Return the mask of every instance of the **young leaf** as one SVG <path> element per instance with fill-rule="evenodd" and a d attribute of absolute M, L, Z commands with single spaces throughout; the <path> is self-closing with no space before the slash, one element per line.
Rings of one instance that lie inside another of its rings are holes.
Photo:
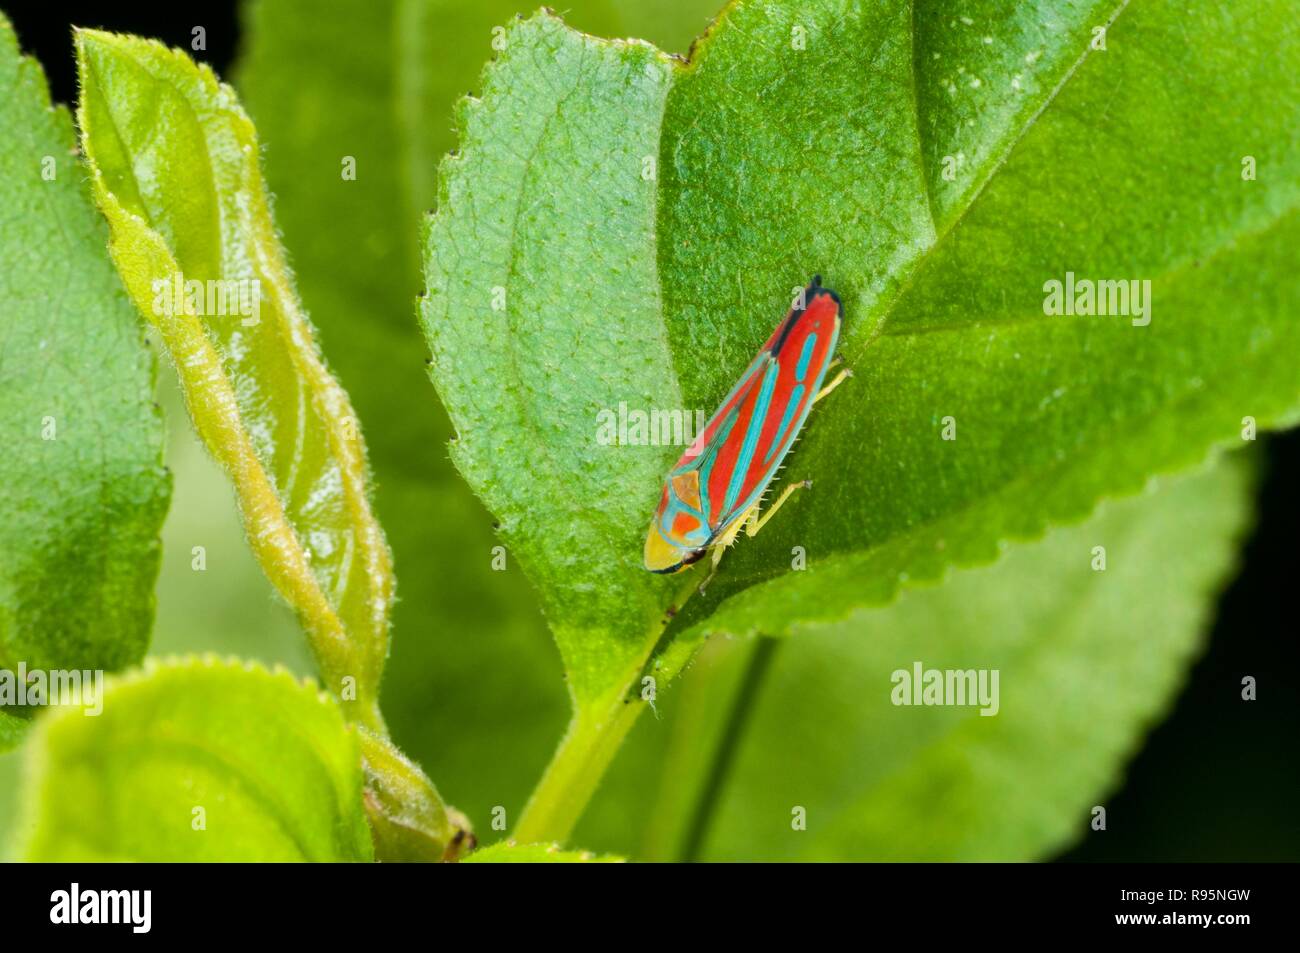
<path fill-rule="evenodd" d="M 613 863 L 622 862 L 622 858 L 610 856 L 597 856 L 591 853 L 582 851 L 562 850 L 555 845 L 539 844 L 518 845 L 513 842 L 503 842 L 474 852 L 467 856 L 463 862 L 470 863 Z"/>
<path fill-rule="evenodd" d="M 157 396 L 166 419 L 174 423 L 168 429 L 165 458 L 174 486 L 171 509 L 162 530 L 163 560 L 156 589 L 157 609 L 150 650 L 154 655 L 185 655 L 210 651 L 282 666 L 305 677 L 316 670 L 310 647 L 292 610 L 275 592 L 248 544 L 227 476 L 189 425 L 184 400 L 175 375 L 169 366 L 162 369 Z"/>
<path fill-rule="evenodd" d="M 802 627 L 790 641 L 762 640 L 775 654 L 751 699 L 732 752 L 736 761 L 718 789 L 707 793 L 706 782 L 752 649 L 732 643 L 719 659 L 706 650 L 665 703 L 666 720 L 642 724 L 577 833 L 583 841 L 650 860 L 690 859 L 1024 861 L 1044 858 L 1088 834 L 1092 806 L 1103 805 L 1148 727 L 1167 710 L 1200 641 L 1249 519 L 1250 475 L 1245 460 L 1230 458 L 1202 473 L 1176 479 L 1152 493 L 1112 503 L 1082 526 L 1057 529 L 1040 542 L 1012 549 L 998 564 L 954 575 L 942 588 L 906 592 L 891 608 L 860 611 L 843 623 Z M 927 669 L 997 670 L 998 711 L 987 718 L 972 708 L 893 705 L 894 672 L 911 673 L 917 660 Z M 645 817 L 640 844 L 630 843 L 627 816 Z M 806 830 L 792 829 L 793 807 L 805 809 Z M 701 825 L 700 801 L 712 798 Z"/>
<path fill-rule="evenodd" d="M 276 235 L 258 165 L 257 136 L 231 90 L 182 53 L 142 39 L 84 30 L 76 33 L 81 96 L 78 115 L 98 201 L 112 228 L 112 255 L 139 310 L 157 329 L 178 371 L 195 428 L 234 484 L 251 545 L 268 576 L 303 619 L 326 682 L 356 719 L 379 725 L 376 693 L 388 645 L 388 619 L 393 589 L 390 555 L 368 500 L 364 445 L 349 400 L 322 362 Z"/>
<path fill-rule="evenodd" d="M 140 659 L 146 650 L 154 612 L 153 587 L 159 564 L 158 536 L 169 498 L 169 481 L 162 465 L 162 422 L 152 403 L 154 364 L 105 250 L 106 232 L 90 202 L 68 112 L 51 108 L 43 74 L 35 62 L 20 56 L 12 26 L 0 15 L 0 271 L 0 443 L 0 622 L 0 668 L 12 670 L 22 661 L 30 669 L 117 669 Z M 25 721 L 0 711 L 0 751 L 16 740 Z"/>
<path fill-rule="evenodd" d="M 466 845 L 472 843 L 470 823 L 459 813 L 447 807 L 423 771 L 389 741 L 362 729 L 360 737 L 366 780 L 364 799 L 366 813 L 373 834 L 376 855 L 380 860 L 402 862 L 430 862 L 455 860 Z"/>
<path fill-rule="evenodd" d="M 677 649 L 660 660 L 660 682 L 679 666 L 698 637 L 712 631 L 785 633 L 794 624 L 889 601 L 902 582 L 935 581 L 950 567 L 992 561 L 1005 540 L 1035 538 L 1050 524 L 1083 518 L 1100 499 L 1134 492 L 1152 475 L 1200 462 L 1214 446 L 1240 440 L 1244 417 L 1260 428 L 1288 423 L 1297 411 L 1300 277 L 1291 266 L 1300 157 L 1286 145 L 1300 118 L 1300 91 L 1287 79 L 1300 62 L 1295 36 L 1274 36 L 1286 5 L 1269 2 L 1245 22 L 1217 3 L 978 3 L 956 17 L 943 5 L 766 2 L 730 5 L 684 66 L 639 45 L 583 38 L 544 14 L 511 29 L 504 55 L 485 75 L 484 96 L 461 107 L 462 154 L 444 162 L 441 205 L 427 237 L 424 322 L 435 356 L 432 375 L 457 427 L 454 461 L 503 522 L 503 532 L 541 591 L 580 702 L 622 686 L 680 582 L 652 580 L 639 566 L 640 543 L 664 472 L 681 447 L 599 446 L 596 414 L 619 409 L 714 408 L 785 310 L 793 290 L 818 271 L 846 303 L 841 351 L 858 373 L 812 419 L 787 475 L 814 481 L 761 536 L 730 553 L 716 582 L 676 616 Z M 1049 316 L 1048 282 L 1068 277 L 1140 283 L 1125 314 Z M 1206 113 L 1205 101 L 1244 104 Z"/>
<path fill-rule="evenodd" d="M 37 861 L 369 861 L 373 853 L 362 802 L 361 760 L 355 729 L 348 728 L 333 698 L 287 674 L 229 661 L 193 658 L 146 664 L 145 669 L 111 681 L 105 689 L 102 714 L 90 718 L 78 707 L 56 709 L 38 720 L 26 762 L 20 856 Z"/>

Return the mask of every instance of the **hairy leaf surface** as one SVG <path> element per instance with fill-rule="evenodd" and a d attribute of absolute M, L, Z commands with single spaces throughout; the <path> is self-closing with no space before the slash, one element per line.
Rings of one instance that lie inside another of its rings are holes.
<path fill-rule="evenodd" d="M 78 706 L 59 709 L 39 719 L 26 764 L 20 855 L 29 860 L 201 862 L 369 861 L 373 852 L 362 804 L 362 769 L 357 737 L 330 696 L 286 673 L 208 657 L 148 663 L 144 670 L 110 681 L 104 692 L 102 714 L 88 718 Z"/>
<path fill-rule="evenodd" d="M 158 330 L 179 373 L 195 429 L 233 480 L 251 545 L 268 576 L 303 619 L 328 686 L 367 722 L 376 723 L 375 696 L 387 651 L 392 585 L 391 558 L 368 499 L 365 449 L 351 404 L 320 356 L 274 228 L 261 177 L 256 133 L 231 90 L 183 54 L 150 41 L 85 30 L 76 34 L 82 95 L 78 114 L 98 200 L 111 225 L 113 257 L 139 310 Z"/>
<path fill-rule="evenodd" d="M 44 76 L 36 62 L 20 56 L 12 26 L 0 15 L 0 297 L 0 517 L 0 669 L 115 669 L 139 660 L 146 650 L 154 614 L 153 588 L 159 565 L 159 532 L 171 487 L 162 465 L 162 421 L 153 401 L 154 360 L 106 252 L 107 231 L 92 206 L 67 110 L 51 108 Z M 27 721 L 0 710 L 0 751 L 17 739 Z"/>

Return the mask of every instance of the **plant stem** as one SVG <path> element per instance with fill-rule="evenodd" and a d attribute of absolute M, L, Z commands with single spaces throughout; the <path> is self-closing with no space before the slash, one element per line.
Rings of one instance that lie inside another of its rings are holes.
<path fill-rule="evenodd" d="M 674 608 L 659 628 L 649 634 L 635 663 L 626 670 L 616 689 L 593 702 L 581 705 L 575 698 L 575 712 L 564 737 L 523 811 L 513 833 L 513 839 L 520 844 L 549 843 L 561 844 L 568 838 L 617 751 L 646 704 L 636 689 L 643 672 L 674 612 L 685 606 L 700 584 L 700 575 L 691 573 L 672 601 Z"/>
<path fill-rule="evenodd" d="M 600 703 L 578 708 L 560 745 L 524 809 L 512 837 L 520 844 L 545 843 L 562 843 L 567 839 L 628 732 L 646 705 L 639 697 L 630 698 L 622 690 Z"/>
<path fill-rule="evenodd" d="M 714 753 L 708 774 L 701 787 L 698 799 L 682 842 L 681 860 L 692 863 L 698 859 L 705 837 L 715 815 L 721 795 L 736 759 L 741 741 L 764 678 L 780 643 L 777 639 L 760 635 L 753 646 L 740 684 L 736 691 Z"/>

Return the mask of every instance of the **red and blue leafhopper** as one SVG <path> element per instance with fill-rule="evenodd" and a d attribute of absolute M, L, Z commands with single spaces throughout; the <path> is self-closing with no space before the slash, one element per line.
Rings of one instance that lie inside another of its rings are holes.
<path fill-rule="evenodd" d="M 742 529 L 755 536 L 795 490 L 809 482 L 790 484 L 760 518 L 761 501 L 800 432 L 813 405 L 852 373 L 845 369 L 823 387 L 824 375 L 839 359 L 833 358 L 843 314 L 840 299 L 815 276 L 697 437 L 666 478 L 644 549 L 644 567 L 655 573 L 672 573 L 685 568 L 712 550 L 714 567 Z"/>

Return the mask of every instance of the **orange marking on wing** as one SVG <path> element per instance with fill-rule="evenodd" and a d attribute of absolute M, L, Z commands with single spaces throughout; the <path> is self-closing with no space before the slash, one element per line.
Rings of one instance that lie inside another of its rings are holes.
<path fill-rule="evenodd" d="M 690 514 L 684 512 L 680 512 L 675 515 L 672 526 L 672 533 L 675 538 L 683 538 L 700 526 L 699 520 Z"/>

